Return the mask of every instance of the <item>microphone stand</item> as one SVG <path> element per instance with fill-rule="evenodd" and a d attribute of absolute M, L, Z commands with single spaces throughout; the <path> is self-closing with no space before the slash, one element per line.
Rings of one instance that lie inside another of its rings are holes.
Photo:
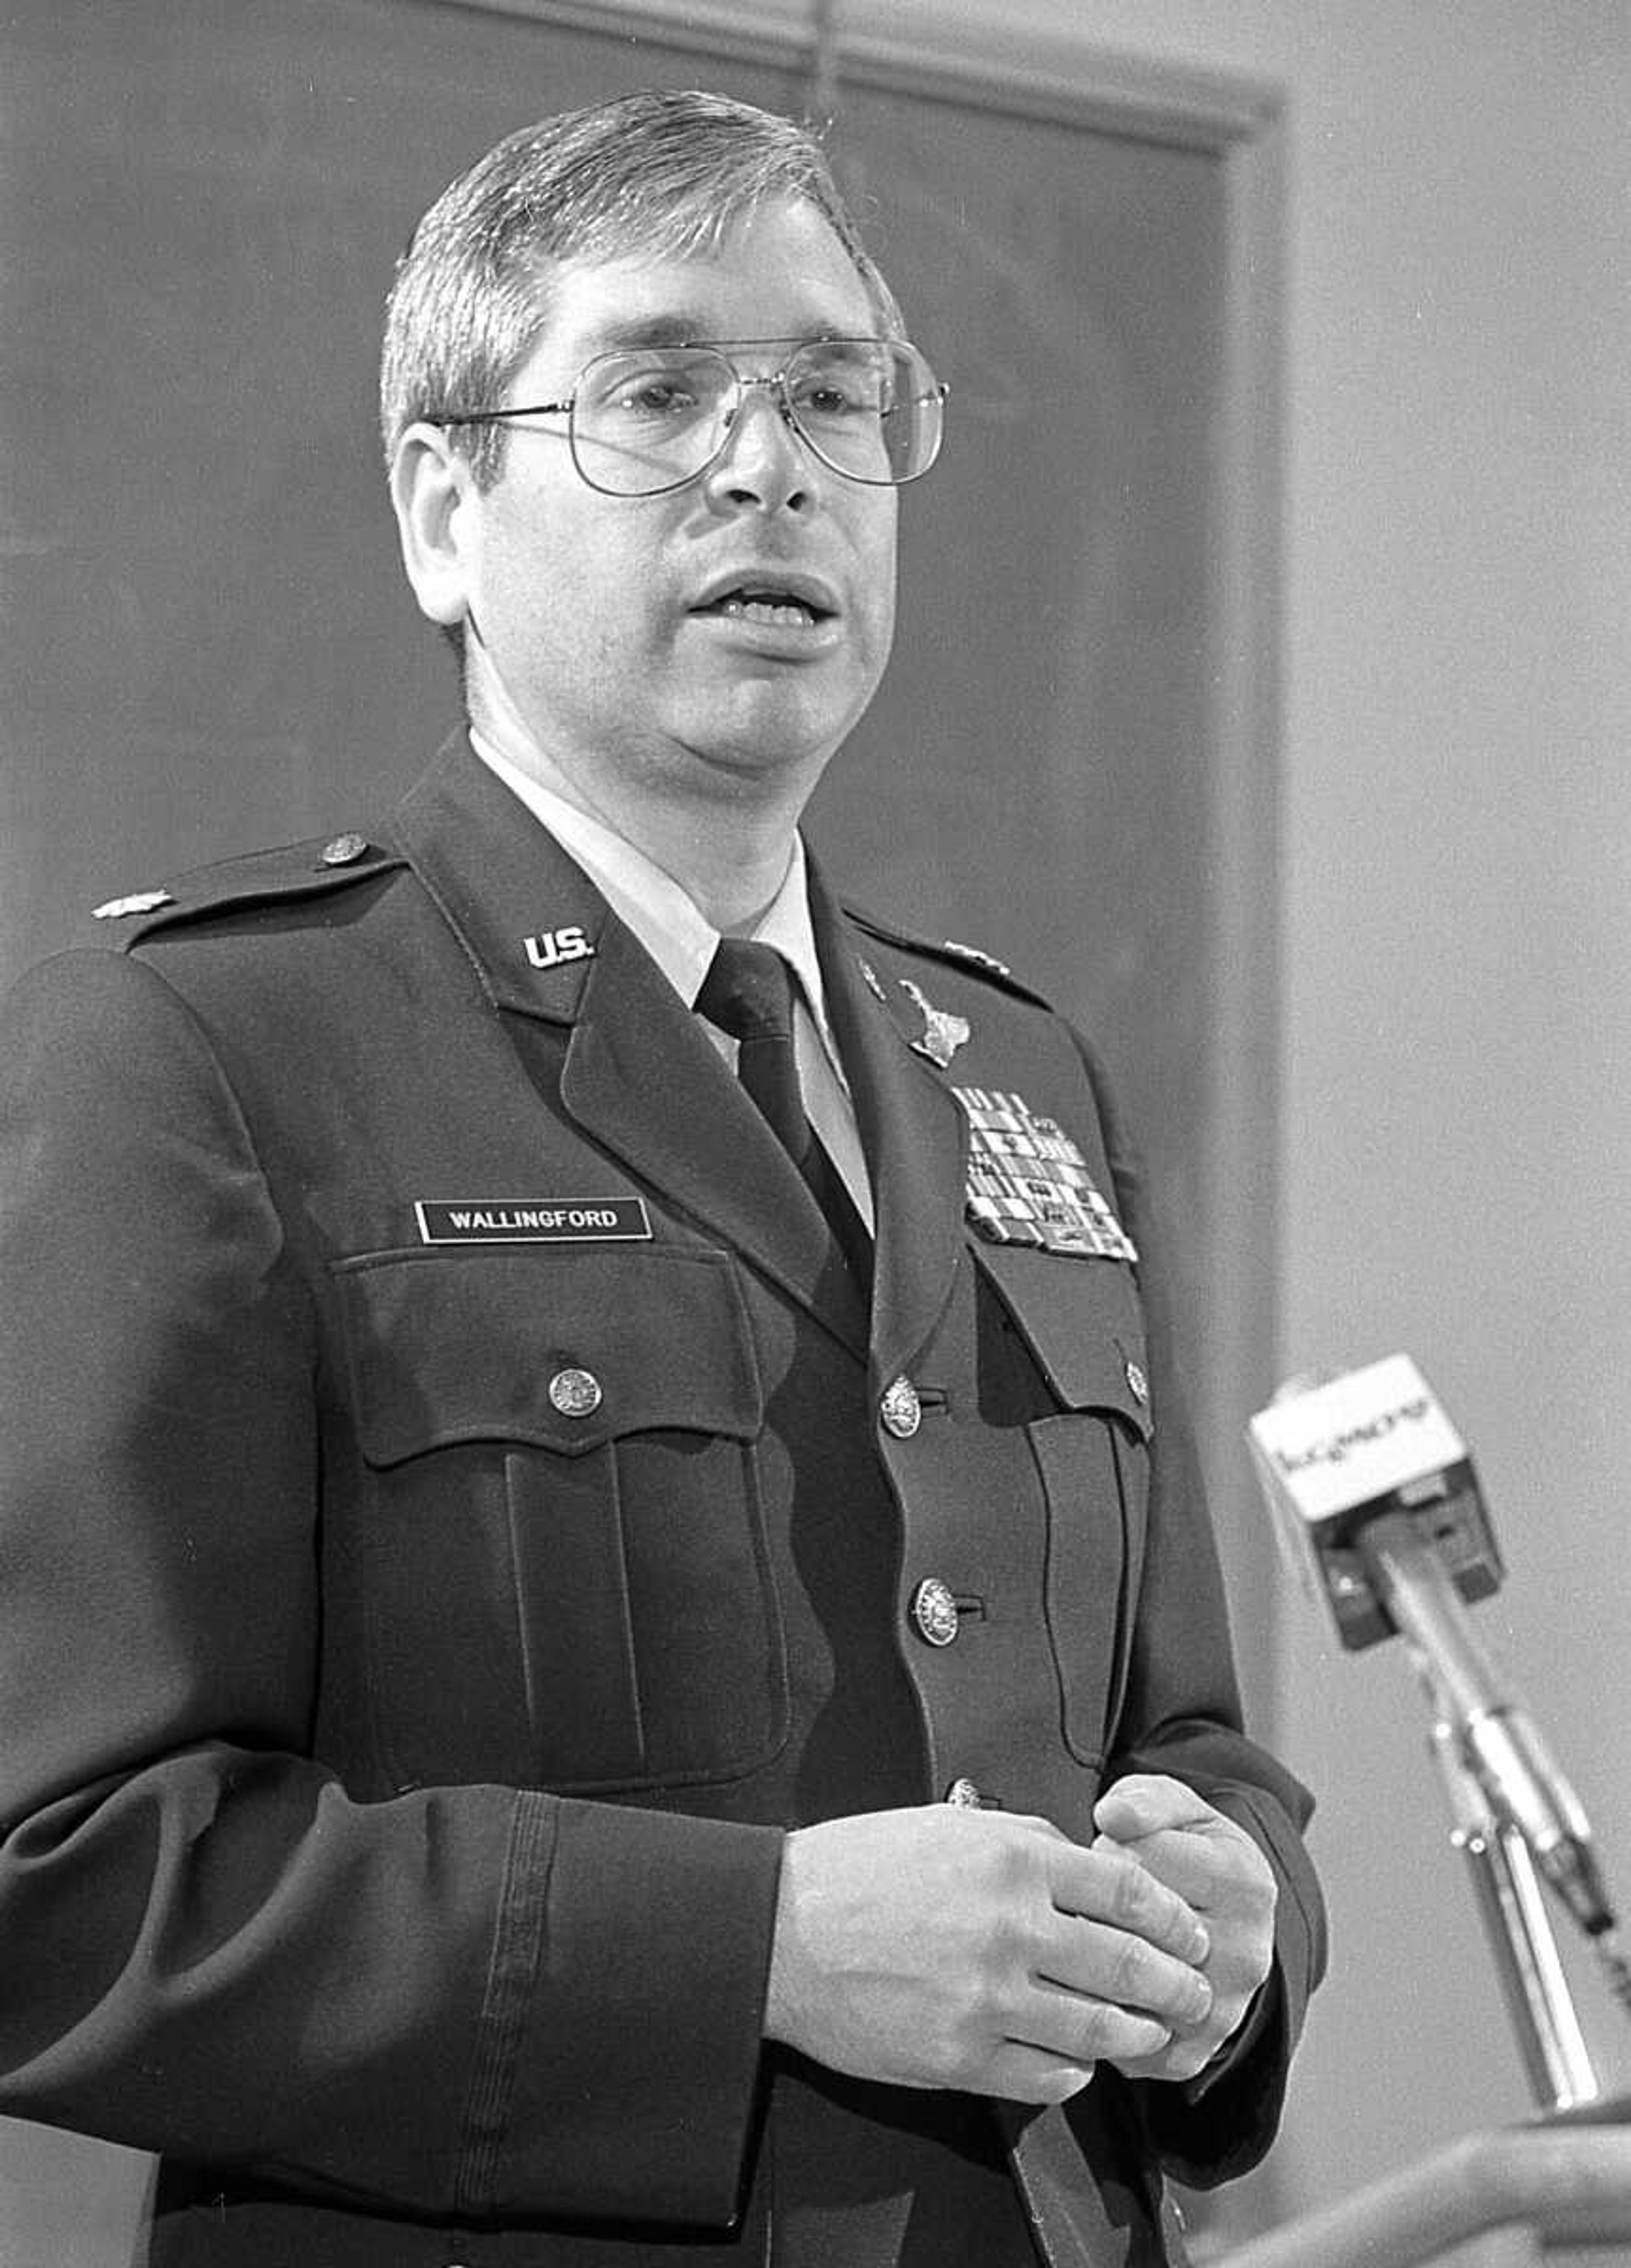
<path fill-rule="evenodd" d="M 1532 2095 L 1541 2111 L 1555 2113 L 1596 2102 L 1600 2091 L 1528 1845 L 1515 1828 L 1497 1822 L 1480 1785 L 1462 1760 L 1458 1735 L 1444 1691 L 1427 1656 L 1413 1644 L 1410 1650 L 1431 1712 L 1429 1749 L 1450 1816 L 1450 1845 L 1462 1854 Z"/>
<path fill-rule="evenodd" d="M 1541 1876 L 1588 1936 L 1612 1993 L 1631 2016 L 1631 1961 L 1622 1953 L 1585 1814 L 1524 1712 L 1504 1697 L 1482 1653 L 1456 1585 L 1407 1511 L 1399 1510 L 1370 1521 L 1359 1538 L 1361 1556 L 1396 1629 L 1404 1638 L 1428 1697 L 1433 1722 L 1432 1750 L 1450 1810 L 1452 1844 L 1463 1852 L 1530 2080 L 1544 2114 L 1625 2117 L 1625 2103 L 1604 2106 L 1541 1894 Z"/>

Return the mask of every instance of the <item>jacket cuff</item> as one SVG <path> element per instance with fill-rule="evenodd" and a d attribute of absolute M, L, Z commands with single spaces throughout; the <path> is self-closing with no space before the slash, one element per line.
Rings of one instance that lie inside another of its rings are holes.
<path fill-rule="evenodd" d="M 728 2227 L 738 2214 L 755 2104 L 784 1830 L 525 1793 L 520 1797 L 467 2110 L 460 2192 L 473 2216 L 521 2217 L 546 2204 L 550 2214 Z"/>

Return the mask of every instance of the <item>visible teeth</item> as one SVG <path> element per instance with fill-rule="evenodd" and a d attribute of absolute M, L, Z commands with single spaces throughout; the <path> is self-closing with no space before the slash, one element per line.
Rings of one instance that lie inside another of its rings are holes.
<path fill-rule="evenodd" d="M 727 615 L 771 625 L 801 626 L 813 623 L 814 611 L 800 602 L 780 601 L 731 596 L 721 601 L 720 611 Z"/>

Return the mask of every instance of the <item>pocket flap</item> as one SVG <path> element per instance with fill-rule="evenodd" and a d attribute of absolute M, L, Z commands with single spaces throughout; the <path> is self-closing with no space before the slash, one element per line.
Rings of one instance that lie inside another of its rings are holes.
<path fill-rule="evenodd" d="M 1114 1410 L 1146 1441 L 1151 1435 L 1148 1367 L 1142 1312 L 1133 1270 L 1123 1261 L 1059 1256 L 1029 1247 L 975 1242 L 973 1251 L 1064 1409 Z"/>
<path fill-rule="evenodd" d="M 648 1248 L 641 1251 L 417 1250 L 360 1256 L 335 1267 L 364 1455 L 380 1467 L 450 1444 L 506 1440 L 579 1455 L 621 1435 L 666 1428 L 749 1440 L 762 1429 L 764 1401 L 744 1305 L 729 1255 Z"/>

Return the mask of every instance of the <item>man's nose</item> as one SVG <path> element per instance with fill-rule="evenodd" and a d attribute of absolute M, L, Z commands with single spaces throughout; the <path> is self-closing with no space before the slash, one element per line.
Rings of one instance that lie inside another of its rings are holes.
<path fill-rule="evenodd" d="M 760 381 L 745 386 L 720 452 L 708 472 L 709 490 L 718 501 L 771 510 L 804 508 L 813 497 L 815 480 L 815 459 L 792 424 L 776 387 Z"/>

